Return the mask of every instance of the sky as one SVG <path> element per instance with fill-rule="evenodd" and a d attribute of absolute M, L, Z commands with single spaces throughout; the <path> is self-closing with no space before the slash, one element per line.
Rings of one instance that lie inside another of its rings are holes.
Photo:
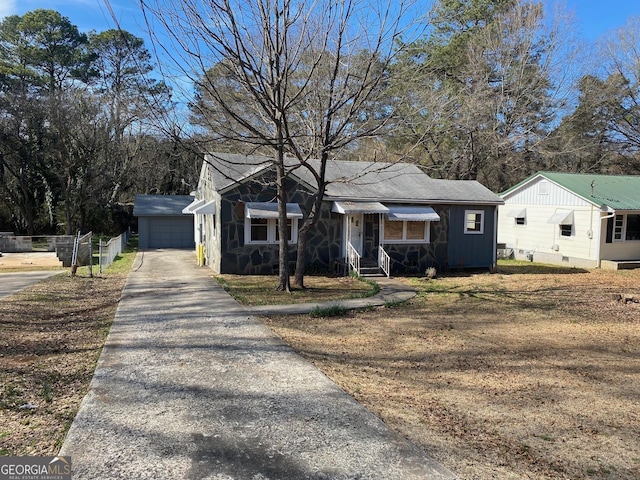
<path fill-rule="evenodd" d="M 574 13 L 577 27 L 584 38 L 590 42 L 612 30 L 615 30 L 623 26 L 630 17 L 640 17 L 640 2 L 637 0 L 569 0 L 564 3 L 568 9 Z M 544 3 L 557 3 L 552 1 L 547 1 Z"/>
<path fill-rule="evenodd" d="M 0 19 L 7 15 L 17 14 L 21 15 L 28 11 L 42 8 L 56 10 L 65 16 L 83 32 L 94 30 L 100 32 L 116 26 L 107 6 L 111 6 L 120 26 L 131 33 L 142 38 L 146 38 L 141 15 L 137 0 L 0 0 Z M 543 0 L 545 4 L 551 5 L 560 2 L 573 12 L 579 32 L 585 40 L 591 41 L 611 30 L 621 27 L 630 16 L 640 16 L 640 2 L 636 0 Z"/>
<path fill-rule="evenodd" d="M 162 48 L 152 44 L 146 32 L 144 19 L 139 6 L 139 0 L 0 0 L 0 22 L 6 15 L 22 15 L 27 12 L 38 9 L 49 9 L 56 10 L 71 21 L 83 34 L 92 31 L 101 32 L 118 26 L 123 29 L 144 40 L 146 48 L 153 54 L 162 55 Z M 640 1 L 636 0 L 538 0 L 544 2 L 548 10 L 557 4 L 574 15 L 576 32 L 587 44 L 606 34 L 623 26 L 630 17 L 635 16 L 640 17 Z M 190 82 L 179 81 L 179 75 L 171 80 L 166 66 L 161 69 L 169 84 L 181 84 L 190 85 Z M 428 2 L 430 0 L 417 0 Z"/>

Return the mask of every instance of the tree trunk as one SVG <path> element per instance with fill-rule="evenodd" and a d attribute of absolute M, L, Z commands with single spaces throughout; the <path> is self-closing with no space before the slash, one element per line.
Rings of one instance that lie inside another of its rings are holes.
<path fill-rule="evenodd" d="M 296 267 L 294 279 L 294 287 L 302 289 L 304 288 L 304 274 L 306 267 L 306 258 L 305 254 L 307 249 L 307 243 L 309 234 L 317 222 L 321 210 L 322 200 L 324 195 L 325 187 L 324 185 L 318 189 L 318 193 L 315 198 L 313 206 L 303 225 L 299 231 L 298 236 Z M 326 162 L 326 158 L 321 169 L 322 178 L 324 178 L 324 173 Z"/>
<path fill-rule="evenodd" d="M 307 245 L 308 235 L 312 227 L 312 225 L 309 218 L 307 218 L 298 233 L 297 255 L 296 260 L 296 267 L 293 286 L 297 289 L 304 289 L 304 271 L 306 267 L 306 261 L 305 254 Z"/>
<path fill-rule="evenodd" d="M 290 280 L 288 268 L 289 258 L 288 247 L 287 214 L 286 208 L 287 198 L 284 159 L 284 153 L 282 149 L 278 152 L 278 159 L 276 163 L 277 180 L 278 215 L 279 253 L 279 284 L 276 290 L 290 292 Z"/>

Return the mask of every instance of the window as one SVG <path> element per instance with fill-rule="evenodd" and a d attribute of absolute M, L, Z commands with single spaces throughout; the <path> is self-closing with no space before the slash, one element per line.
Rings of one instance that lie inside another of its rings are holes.
<path fill-rule="evenodd" d="M 408 240 L 425 241 L 427 238 L 427 234 L 426 234 L 428 226 L 426 222 L 403 222 L 404 224 L 405 238 Z"/>
<path fill-rule="evenodd" d="M 250 202 L 245 205 L 245 243 L 264 244 L 277 244 L 279 240 L 278 223 L 279 225 L 277 203 L 270 203 Z M 287 221 L 288 241 L 292 243 L 297 243 L 298 220 L 302 215 L 299 204 L 287 203 Z"/>
<path fill-rule="evenodd" d="M 385 219 L 383 224 L 384 232 L 383 238 L 385 243 L 429 243 L 429 222 L 425 221 L 401 221 Z"/>
<path fill-rule="evenodd" d="M 256 218 L 254 219 L 250 219 L 250 231 L 251 233 L 249 241 L 254 242 L 268 242 L 269 238 L 269 219 Z"/>
<path fill-rule="evenodd" d="M 464 234 L 483 234 L 484 230 L 484 211 L 478 210 L 466 210 L 465 213 L 465 219 Z"/>
<path fill-rule="evenodd" d="M 522 226 L 526 225 L 526 209 L 524 208 L 516 208 L 511 210 L 507 212 L 507 217 L 514 218 L 514 224 L 517 225 Z"/>
<path fill-rule="evenodd" d="M 564 237 L 568 237 L 572 236 L 573 230 L 573 225 L 571 224 L 561 224 L 560 226 L 559 224 L 560 230 L 560 235 Z"/>
<path fill-rule="evenodd" d="M 640 240 L 640 214 L 628 214 L 627 216 L 626 227 L 625 240 Z"/>
<path fill-rule="evenodd" d="M 614 216 L 613 231 L 613 241 L 617 242 L 626 241 L 633 241 L 640 240 L 640 214 L 618 214 Z"/>
<path fill-rule="evenodd" d="M 400 221 L 390 221 L 385 218 L 384 227 L 384 241 L 402 241 L 404 233 L 404 222 Z"/>
<path fill-rule="evenodd" d="M 247 243 L 261 243 L 270 244 L 279 242 L 278 224 L 278 219 L 252 218 L 245 218 L 245 233 L 249 234 L 245 241 Z M 292 243 L 297 243 L 297 219 L 287 219 L 287 228 L 289 236 L 288 241 Z"/>
<path fill-rule="evenodd" d="M 288 218 L 290 219 L 287 219 L 287 234 L 289 242 L 293 241 L 292 233 L 292 229 L 293 219 Z M 278 226 L 280 221 L 276 221 L 276 241 L 279 241 L 279 230 Z"/>
<path fill-rule="evenodd" d="M 613 237 L 614 241 L 622 241 L 623 239 L 624 221 L 624 215 L 616 215 L 615 217 L 613 233 Z"/>

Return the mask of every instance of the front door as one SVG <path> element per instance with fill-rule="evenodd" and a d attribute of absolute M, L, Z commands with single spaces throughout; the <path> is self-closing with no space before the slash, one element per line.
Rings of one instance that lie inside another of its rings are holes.
<path fill-rule="evenodd" d="M 356 213 L 354 214 L 346 215 L 346 219 L 348 223 L 347 228 L 347 237 L 354 248 L 355 248 L 359 255 L 363 256 L 363 233 L 364 229 L 363 220 L 363 213 Z"/>

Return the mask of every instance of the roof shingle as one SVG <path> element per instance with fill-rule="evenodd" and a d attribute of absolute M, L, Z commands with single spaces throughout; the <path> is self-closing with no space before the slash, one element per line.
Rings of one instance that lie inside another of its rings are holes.
<path fill-rule="evenodd" d="M 450 203 L 503 204 L 502 199 L 477 181 L 440 180 L 432 179 L 416 165 L 403 163 L 367 162 L 330 160 L 328 164 L 326 178 L 328 183 L 325 193 L 326 200 L 340 199 L 349 200 L 425 203 Z M 225 154 L 211 154 L 206 156 L 213 185 L 219 191 L 238 183 L 268 168 L 272 161 L 266 157 Z M 296 168 L 294 175 L 307 184 L 314 185 L 316 180 L 307 167 Z M 309 167 L 318 170 L 319 160 L 309 160 Z"/>
<path fill-rule="evenodd" d="M 133 214 L 135 216 L 180 216 L 185 214 L 181 211 L 195 199 L 190 195 L 135 195 Z"/>

